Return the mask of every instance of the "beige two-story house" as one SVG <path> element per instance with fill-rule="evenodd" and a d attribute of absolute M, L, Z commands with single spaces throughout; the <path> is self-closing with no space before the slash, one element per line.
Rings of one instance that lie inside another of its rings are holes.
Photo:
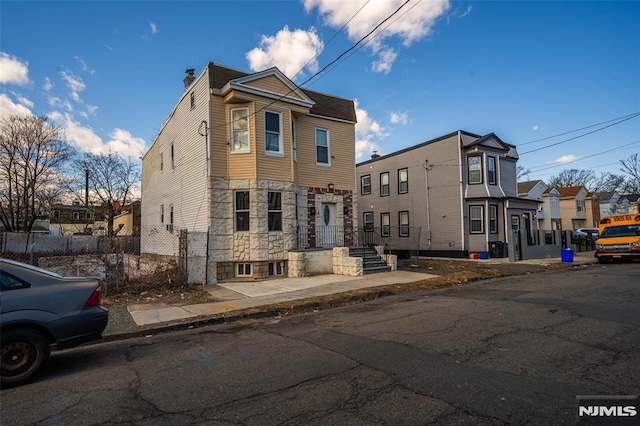
<path fill-rule="evenodd" d="M 199 263 L 206 262 L 201 281 L 211 282 L 236 277 L 259 278 L 286 274 L 288 251 L 313 247 L 329 248 L 338 245 L 348 245 L 352 229 L 356 224 L 354 192 L 355 188 L 355 109 L 353 101 L 300 88 L 275 68 L 255 73 L 246 73 L 209 62 L 199 74 L 189 69 L 184 80 L 184 92 L 143 158 L 141 253 L 170 256 L 186 252 Z M 169 237 L 184 230 L 191 236 L 181 243 Z M 208 235 L 204 242 L 201 235 Z"/>
<path fill-rule="evenodd" d="M 392 251 L 418 251 L 421 255 L 465 257 L 471 252 L 493 252 L 495 256 L 505 257 L 507 245 L 532 244 L 537 224 L 535 220 L 539 201 L 518 198 L 516 166 L 518 155 L 515 146 L 506 143 L 493 133 L 483 136 L 463 131 L 457 131 L 384 156 L 373 155 L 371 159 L 357 164 L 356 169 L 359 185 L 358 204 L 360 226 L 371 231 L 371 238 L 379 236 Z M 518 231 L 523 241 L 511 241 L 512 229 Z"/>

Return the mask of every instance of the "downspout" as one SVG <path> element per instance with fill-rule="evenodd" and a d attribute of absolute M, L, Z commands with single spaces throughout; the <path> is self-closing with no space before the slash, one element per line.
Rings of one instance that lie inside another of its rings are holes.
<path fill-rule="evenodd" d="M 460 168 L 459 166 L 460 198 L 460 209 L 461 213 L 460 217 L 461 223 L 460 229 L 461 233 L 462 251 L 464 252 L 466 249 L 466 241 L 464 229 L 465 221 L 465 211 L 464 207 L 465 203 L 463 183 L 463 174 L 465 166 L 463 163 L 463 153 L 461 137 L 461 131 L 458 131 L 459 160 Z"/>
<path fill-rule="evenodd" d="M 429 251 L 432 247 L 432 236 L 430 226 L 430 214 L 429 193 L 428 170 L 431 168 L 428 164 L 428 160 L 425 160 L 424 166 L 425 174 L 425 184 L 426 206 L 426 219 L 427 229 L 426 236 L 428 241 L 428 245 Z"/>

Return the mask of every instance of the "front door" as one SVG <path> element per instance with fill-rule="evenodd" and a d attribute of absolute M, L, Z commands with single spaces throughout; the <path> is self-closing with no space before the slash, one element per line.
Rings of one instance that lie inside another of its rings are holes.
<path fill-rule="evenodd" d="M 336 247 L 336 237 L 335 214 L 335 203 L 323 203 L 322 208 L 322 247 L 327 248 Z"/>

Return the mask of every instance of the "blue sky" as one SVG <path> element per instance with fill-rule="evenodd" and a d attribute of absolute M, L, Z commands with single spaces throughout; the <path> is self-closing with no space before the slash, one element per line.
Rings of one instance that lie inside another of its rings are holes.
<path fill-rule="evenodd" d="M 640 15 L 640 1 L 486 1 L 462 2 L 411 0 L 369 42 L 356 49 L 303 87 L 358 101 L 357 161 L 367 160 L 374 149 L 383 155 L 460 129 L 479 134 L 495 133 L 506 142 L 516 145 L 521 155 L 519 165 L 531 170 L 530 179 L 545 179 L 571 168 L 620 173 L 619 161 L 640 151 L 640 116 L 630 119 L 640 112 L 640 37 L 637 20 Z M 65 130 L 68 140 L 84 151 L 103 152 L 110 150 L 136 159 L 147 149 L 183 91 L 184 70 L 194 67 L 198 74 L 209 61 L 248 72 L 276 66 L 286 74 L 300 84 L 335 59 L 405 2 L 396 0 L 212 1 L 1 1 L 0 8 L 0 116 L 21 113 L 45 114 Z"/>

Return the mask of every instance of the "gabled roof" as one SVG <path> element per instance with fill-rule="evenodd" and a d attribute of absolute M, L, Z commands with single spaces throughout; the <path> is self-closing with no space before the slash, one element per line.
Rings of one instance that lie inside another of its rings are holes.
<path fill-rule="evenodd" d="M 599 200 L 606 203 L 607 202 L 611 200 L 611 199 L 616 193 L 615 191 L 612 191 L 608 192 L 600 192 L 596 194 Z"/>
<path fill-rule="evenodd" d="M 259 77 L 264 74 L 275 74 L 282 79 L 286 79 L 288 86 L 301 95 L 309 99 L 314 103 L 310 110 L 310 114 L 352 122 L 357 122 L 354 104 L 352 100 L 345 99 L 301 88 L 283 75 L 280 71 L 275 68 L 251 74 L 225 67 L 209 62 L 207 66 L 209 71 L 209 84 L 212 89 L 221 89 L 230 82 L 234 80 L 242 83 L 246 77 L 254 76 Z"/>
<path fill-rule="evenodd" d="M 584 186 L 575 186 L 571 187 L 560 187 L 556 188 L 562 197 L 575 197 L 581 190 L 585 189 Z"/>
<path fill-rule="evenodd" d="M 480 145 L 484 147 L 492 148 L 508 152 L 510 148 L 493 132 L 483 136 L 476 139 L 465 145 L 463 141 L 463 145 L 467 148 Z"/>
<path fill-rule="evenodd" d="M 519 182 L 518 185 L 518 193 L 527 193 L 531 191 L 538 183 L 543 182 L 540 180 L 532 180 L 534 181 Z"/>

